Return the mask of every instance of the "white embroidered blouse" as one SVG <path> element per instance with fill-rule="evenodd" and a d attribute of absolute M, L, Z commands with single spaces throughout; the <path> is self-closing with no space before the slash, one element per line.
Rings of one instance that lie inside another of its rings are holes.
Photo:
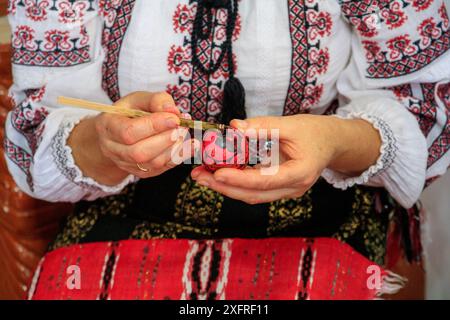
<path fill-rule="evenodd" d="M 247 116 L 288 115 L 305 112 L 364 119 L 372 123 L 382 136 L 381 154 L 377 162 L 359 177 L 347 177 L 330 170 L 323 171 L 323 177 L 339 189 L 358 184 L 385 187 L 400 204 L 408 208 L 417 201 L 426 183 L 445 172 L 450 163 L 450 29 L 448 16 L 443 0 L 239 0 L 239 13 L 232 40 L 236 73 L 247 90 Z M 6 125 L 5 149 L 8 166 L 19 187 L 31 196 L 51 201 L 69 201 L 90 200 L 116 193 L 137 179 L 131 175 L 116 187 L 106 187 L 83 175 L 75 163 L 66 141 L 73 127 L 82 119 L 95 113 L 65 108 L 57 105 L 55 97 L 63 95 L 110 103 L 131 92 L 139 90 L 170 92 L 181 110 L 200 120 L 213 120 L 220 111 L 223 85 L 228 75 L 225 65 L 210 76 L 205 76 L 191 64 L 190 38 L 198 0 L 40 0 L 10 0 L 8 9 L 12 33 L 14 84 L 9 92 L 16 107 L 9 113 Z M 227 10 L 213 9 L 212 33 L 199 45 L 201 58 L 207 62 L 220 56 L 220 45 L 225 39 Z"/>

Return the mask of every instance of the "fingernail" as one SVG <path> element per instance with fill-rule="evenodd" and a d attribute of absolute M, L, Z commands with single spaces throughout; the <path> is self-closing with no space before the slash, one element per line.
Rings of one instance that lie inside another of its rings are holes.
<path fill-rule="evenodd" d="M 184 119 L 191 120 L 192 118 L 190 114 L 188 113 L 184 113 L 180 116 Z"/>
<path fill-rule="evenodd" d="M 199 181 L 198 180 L 198 184 L 199 184 L 205 187 L 209 187 L 209 183 L 207 181 L 203 180 Z"/>
<path fill-rule="evenodd" d="M 165 125 L 169 128 L 175 128 L 179 125 L 178 124 L 177 120 L 172 117 L 168 117 L 170 118 L 166 118 L 165 123 Z"/>
<path fill-rule="evenodd" d="M 246 121 L 242 120 L 233 120 L 233 125 L 238 129 L 244 129 L 248 127 L 248 123 Z"/>

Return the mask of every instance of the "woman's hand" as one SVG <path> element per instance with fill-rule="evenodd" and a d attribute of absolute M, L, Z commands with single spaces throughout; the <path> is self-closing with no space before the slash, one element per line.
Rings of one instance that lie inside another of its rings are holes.
<path fill-rule="evenodd" d="M 153 177 L 159 175 L 175 166 L 171 161 L 171 154 L 182 147 L 183 139 L 178 131 L 174 134 L 174 130 L 185 130 L 178 129 L 180 113 L 176 107 L 172 97 L 166 93 L 135 92 L 117 101 L 114 105 L 118 106 L 143 110 L 154 113 L 146 117 L 131 119 L 123 116 L 108 114 L 101 114 L 93 118 L 89 118 L 82 121 L 73 130 L 68 140 L 68 144 L 72 148 L 75 161 L 85 176 L 91 177 L 98 182 L 105 185 L 117 185 L 130 174 L 143 178 Z M 149 171 L 145 172 L 139 169 L 137 164 Z M 178 140 L 173 137 L 180 137 Z"/>
<path fill-rule="evenodd" d="M 363 120 L 346 120 L 329 116 L 303 115 L 297 115 L 286 117 L 265 117 L 250 119 L 245 121 L 235 120 L 230 125 L 244 132 L 250 129 L 263 130 L 279 129 L 279 144 L 280 157 L 277 173 L 273 175 L 261 175 L 261 168 L 248 168 L 244 170 L 232 169 L 221 169 L 212 174 L 206 171 L 204 167 L 198 167 L 192 171 L 191 176 L 200 184 L 206 186 L 232 198 L 252 204 L 269 202 L 284 198 L 293 198 L 301 196 L 315 183 L 325 168 L 330 168 L 348 175 L 358 175 L 375 163 L 379 156 L 381 141 L 378 131 L 369 123 Z"/>

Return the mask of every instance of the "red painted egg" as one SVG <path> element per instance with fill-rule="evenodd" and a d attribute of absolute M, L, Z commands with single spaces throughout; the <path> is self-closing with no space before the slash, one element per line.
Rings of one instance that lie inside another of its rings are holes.
<path fill-rule="evenodd" d="M 216 130 L 209 130 L 204 133 L 203 140 L 203 159 L 203 163 L 208 171 L 213 172 L 222 168 L 233 168 L 242 169 L 246 167 L 249 159 L 248 140 L 240 131 L 233 129 L 228 129 L 223 132 Z"/>

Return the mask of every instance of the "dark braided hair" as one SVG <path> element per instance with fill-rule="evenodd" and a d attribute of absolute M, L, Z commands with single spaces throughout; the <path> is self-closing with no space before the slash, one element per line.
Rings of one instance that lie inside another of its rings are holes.
<path fill-rule="evenodd" d="M 226 56 L 228 65 L 229 78 L 225 84 L 223 100 L 221 113 L 218 120 L 222 123 L 228 124 L 233 119 L 246 119 L 245 102 L 245 90 L 239 79 L 235 77 L 235 69 L 233 57 L 232 39 L 236 24 L 239 5 L 239 0 L 197 0 L 197 12 L 195 17 L 191 42 L 193 56 L 192 61 L 193 65 L 198 68 L 207 75 L 215 73 L 221 66 Z M 213 18 L 212 9 L 226 9 L 228 14 L 226 30 L 226 40 L 220 45 L 221 53 L 216 62 L 211 61 L 208 68 L 200 61 L 197 50 L 199 41 L 207 40 L 213 32 Z M 206 21 L 204 26 L 204 17 L 206 14 Z"/>

